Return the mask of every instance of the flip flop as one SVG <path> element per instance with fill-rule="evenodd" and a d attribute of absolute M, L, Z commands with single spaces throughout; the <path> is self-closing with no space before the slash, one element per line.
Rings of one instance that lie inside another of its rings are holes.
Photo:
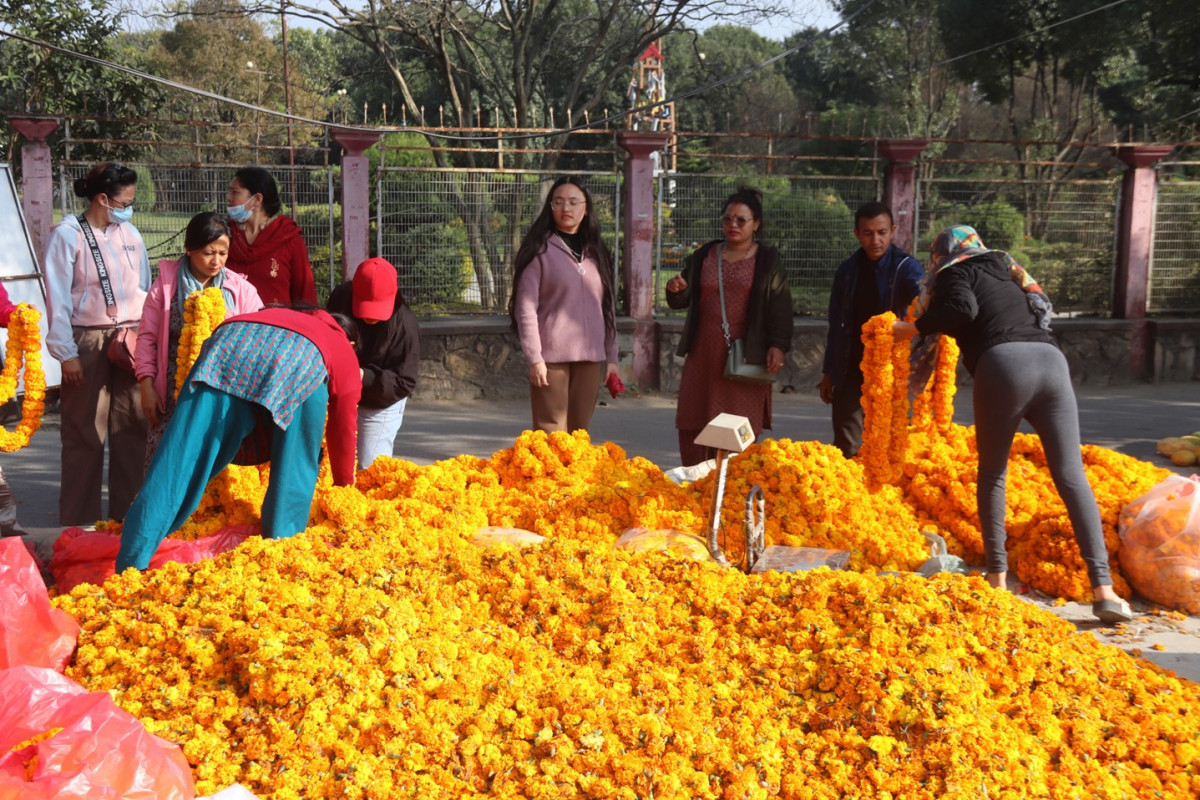
<path fill-rule="evenodd" d="M 1133 615 L 1129 605 L 1124 599 L 1119 600 L 1102 600 L 1093 602 L 1093 613 L 1096 618 L 1107 623 L 1127 622 L 1132 620 Z"/>

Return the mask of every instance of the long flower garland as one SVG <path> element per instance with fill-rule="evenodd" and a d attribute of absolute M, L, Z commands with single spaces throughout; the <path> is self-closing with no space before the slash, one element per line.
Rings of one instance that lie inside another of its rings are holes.
<path fill-rule="evenodd" d="M 896 342 L 891 330 L 897 316 L 889 312 L 870 318 L 863 328 L 864 357 L 861 365 L 864 376 L 862 398 L 864 413 L 863 444 L 858 456 L 862 463 L 868 483 L 873 486 L 895 482 L 901 475 L 907 449 L 908 425 L 908 409 L 907 386 L 909 369 L 907 341 Z"/>
<path fill-rule="evenodd" d="M 948 431 L 953 419 L 957 366 L 960 352 L 957 342 L 951 337 L 943 336 L 939 342 L 934 372 L 926 387 L 913 401 L 912 425 L 914 429 L 922 431 L 935 430 L 945 435 Z"/>
<path fill-rule="evenodd" d="M 176 366 L 175 395 L 178 396 L 195 361 L 198 357 L 203 344 L 225 317 L 226 310 L 222 290 L 215 286 L 189 295 L 185 304 L 184 319 L 185 323 L 180 339 L 177 355 Z"/>
<path fill-rule="evenodd" d="M 15 396 L 19 373 L 24 364 L 24 381 L 25 395 L 22 404 L 21 420 L 14 431 L 0 430 L 0 451 L 13 452 L 27 446 L 31 437 L 41 427 L 46 389 L 46 382 L 41 360 L 40 312 L 29 304 L 22 303 L 17 305 L 10 318 L 8 329 L 8 337 L 3 370 L 0 374 L 0 403 L 6 403 Z"/>

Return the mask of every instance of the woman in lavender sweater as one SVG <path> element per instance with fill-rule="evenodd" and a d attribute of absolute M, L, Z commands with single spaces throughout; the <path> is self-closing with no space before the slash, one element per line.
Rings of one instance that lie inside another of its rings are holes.
<path fill-rule="evenodd" d="M 610 253 L 602 241 L 590 196 L 577 176 L 562 176 L 554 182 L 540 213 L 523 240 L 516 257 L 510 314 L 529 367 L 533 429 L 549 432 L 587 429 L 594 409 L 601 380 L 617 373 L 617 356 L 613 281 Z"/>

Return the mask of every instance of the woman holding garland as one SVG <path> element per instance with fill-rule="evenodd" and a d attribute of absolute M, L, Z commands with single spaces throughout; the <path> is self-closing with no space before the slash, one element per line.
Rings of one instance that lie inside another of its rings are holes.
<path fill-rule="evenodd" d="M 895 321 L 894 336 L 908 338 L 919 335 L 913 346 L 910 390 L 923 388 L 932 370 L 939 334 L 956 338 L 965 366 L 974 378 L 973 399 L 978 457 L 977 496 L 988 581 L 995 588 L 1007 587 L 1005 511 L 1008 457 L 1019 423 L 1027 419 L 1041 440 L 1052 479 L 1064 502 L 1094 592 L 1093 614 L 1105 623 L 1131 620 L 1130 607 L 1113 589 L 1098 506 L 1083 467 L 1077 407 L 1066 360 L 1050 335 L 1051 303 L 1040 287 L 1008 253 L 986 248 L 974 228 L 962 225 L 944 229 L 932 243 L 929 269 L 917 301 L 915 322 Z"/>
<path fill-rule="evenodd" d="M 185 228 L 184 259 L 159 261 L 159 274 L 149 292 L 138 331 L 138 345 L 136 351 L 136 374 L 139 384 L 142 409 L 149 423 L 146 459 L 147 467 L 176 403 L 175 388 L 177 353 L 184 324 L 185 303 L 190 294 L 212 287 L 221 289 L 227 316 L 250 313 L 264 307 L 256 289 L 244 277 L 225 268 L 230 246 L 230 228 L 223 217 L 214 212 L 204 212 L 194 216 Z"/>

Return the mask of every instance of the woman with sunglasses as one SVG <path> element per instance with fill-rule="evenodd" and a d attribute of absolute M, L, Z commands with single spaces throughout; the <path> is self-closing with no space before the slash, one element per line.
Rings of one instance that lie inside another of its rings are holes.
<path fill-rule="evenodd" d="M 771 383 L 739 383 L 723 377 L 728 349 L 723 323 L 720 275 L 722 279 L 729 340 L 744 339 L 746 363 L 765 365 L 769 373 L 779 372 L 791 347 L 793 328 L 792 298 L 776 249 L 759 241 L 764 227 L 761 191 L 741 187 L 725 201 L 721 219 L 724 238 L 709 242 L 689 256 L 681 273 L 666 283 L 666 301 L 671 308 L 688 310 L 677 353 L 685 358 L 680 383 L 676 420 L 682 464 L 689 467 L 713 457 L 708 448 L 693 443 L 708 422 L 720 412 L 748 417 L 756 436 L 771 428 Z"/>
<path fill-rule="evenodd" d="M 76 196 L 89 199 L 84 214 L 66 216 L 51 231 L 44 260 L 49 332 L 46 344 L 51 355 L 61 363 L 61 448 L 62 476 L 59 506 L 60 525 L 90 525 L 101 519 L 101 491 L 106 441 L 108 446 L 108 518 L 121 521 L 142 484 L 147 430 L 135 376 L 109 359 L 109 346 L 123 328 L 137 328 L 152 278 L 145 243 L 131 221 L 136 191 L 137 173 L 120 163 L 101 163 L 72 185 Z"/>
<path fill-rule="evenodd" d="M 610 254 L 602 239 L 591 199 L 579 178 L 565 175 L 554 182 L 539 214 L 521 244 L 516 257 L 509 312 L 528 365 L 531 390 L 532 429 L 549 432 L 587 429 L 594 409 L 601 381 L 617 374 L 615 307 Z"/>

